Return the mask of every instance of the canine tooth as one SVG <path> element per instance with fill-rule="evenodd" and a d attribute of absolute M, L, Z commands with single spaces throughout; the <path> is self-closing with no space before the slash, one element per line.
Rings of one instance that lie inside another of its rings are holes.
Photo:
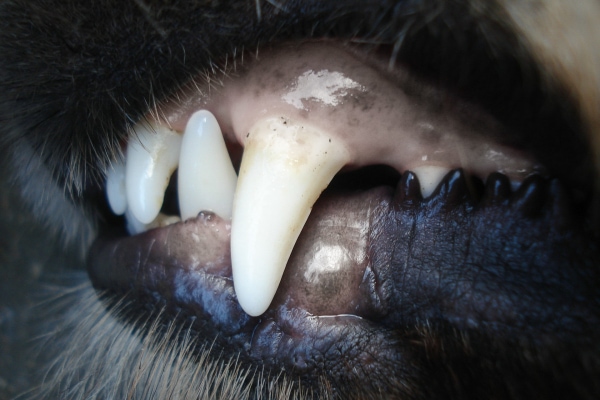
<path fill-rule="evenodd" d="M 213 114 L 206 110 L 201 110 L 192 115 L 186 127 L 182 142 L 178 174 L 178 192 L 180 211 L 183 220 L 197 216 L 200 211 L 206 210 L 211 211 L 225 219 L 231 219 L 234 194 L 237 182 L 237 177 L 229 156 L 219 125 Z"/>
<path fill-rule="evenodd" d="M 232 270 L 235 290 L 241 306 L 248 315 L 257 316 L 265 312 L 275 295 L 291 252 L 315 202 L 334 176 L 351 159 L 348 150 L 338 139 L 310 126 L 304 126 L 282 118 L 267 118 L 256 123 L 247 135 L 234 201 L 231 240 Z"/>
<path fill-rule="evenodd" d="M 135 135 L 130 138 L 127 149 L 126 170 L 126 188 L 128 207 L 139 222 L 146 224 L 150 223 L 157 217 L 162 205 L 165 191 L 169 182 L 170 177 L 177 166 L 181 144 L 181 136 L 175 132 L 165 127 L 145 124 L 140 124 L 135 127 Z"/>
<path fill-rule="evenodd" d="M 417 175 L 421 187 L 422 197 L 425 198 L 429 197 L 433 192 L 445 176 L 450 170 L 449 168 L 438 166 L 426 165 L 415 167 L 410 169 Z"/>
<path fill-rule="evenodd" d="M 125 178 L 125 165 L 121 160 L 112 164 L 107 173 L 106 186 L 107 199 L 114 214 L 119 215 L 124 214 L 127 207 L 127 200 Z"/>

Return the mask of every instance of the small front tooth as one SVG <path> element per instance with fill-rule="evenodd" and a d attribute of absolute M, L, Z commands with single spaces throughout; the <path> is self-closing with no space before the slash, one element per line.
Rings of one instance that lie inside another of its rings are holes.
<path fill-rule="evenodd" d="M 141 222 L 133 215 L 129 209 L 125 211 L 127 231 L 132 235 L 135 235 L 146 231 L 154 228 L 158 228 L 167 226 L 176 223 L 180 222 L 182 220 L 177 216 L 172 216 L 160 213 L 157 216 L 153 221 L 147 224 Z"/>
<path fill-rule="evenodd" d="M 291 252 L 315 202 L 334 176 L 350 159 L 350 154 L 340 140 L 312 127 L 304 126 L 282 118 L 267 118 L 256 123 L 247 135 L 234 202 L 231 239 L 232 268 L 235 291 L 241 306 L 248 315 L 256 316 L 264 313 L 273 299 Z"/>
<path fill-rule="evenodd" d="M 140 222 L 133 214 L 130 208 L 127 208 L 125 212 L 126 223 L 126 227 L 129 234 L 134 235 L 144 232 L 149 229 L 147 224 Z"/>
<path fill-rule="evenodd" d="M 127 149 L 126 170 L 126 189 L 128 206 L 133 216 L 141 223 L 148 224 L 156 218 L 162 206 L 165 191 L 168 185 L 170 177 L 177 166 L 181 144 L 181 136 L 168 128 L 161 126 L 140 124 L 135 127 L 135 134 L 130 138 Z"/>
<path fill-rule="evenodd" d="M 417 176 L 421 187 L 422 197 L 425 198 L 429 197 L 433 192 L 445 176 L 450 170 L 449 168 L 439 166 L 427 165 L 423 165 L 411 169 Z"/>
<path fill-rule="evenodd" d="M 155 220 L 151 223 L 151 228 L 160 227 L 165 227 L 176 223 L 181 222 L 181 218 L 178 216 L 171 215 L 167 215 L 162 213 L 159 213 L 159 214 Z"/>
<path fill-rule="evenodd" d="M 184 220 L 198 215 L 200 211 L 208 210 L 213 212 L 225 219 L 231 219 L 233 199 L 237 182 L 237 177 L 229 156 L 217 119 L 209 111 L 201 110 L 192 115 L 186 127 L 182 142 L 178 174 L 178 193 L 181 216 Z"/>
<path fill-rule="evenodd" d="M 111 165 L 107 174 L 106 187 L 107 198 L 110 206 L 114 214 L 119 215 L 124 214 L 127 207 L 127 200 L 125 178 L 125 164 L 121 161 L 117 161 Z"/>

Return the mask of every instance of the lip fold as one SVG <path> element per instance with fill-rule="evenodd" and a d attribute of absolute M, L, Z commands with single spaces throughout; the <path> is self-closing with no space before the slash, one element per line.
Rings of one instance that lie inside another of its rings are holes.
<path fill-rule="evenodd" d="M 129 237 L 99 237 L 90 251 L 88 269 L 95 288 L 126 298 L 138 310 L 164 310 L 166 317 L 182 317 L 192 321 L 193 330 L 222 350 L 276 373 L 282 369 L 309 381 L 325 376 L 338 384 L 359 379 L 380 388 L 386 385 L 378 376 L 385 376 L 385 371 L 401 371 L 416 351 L 405 338 L 408 332 L 426 321 L 428 327 L 449 326 L 485 332 L 502 331 L 508 338 L 538 332 L 583 331 L 598 319 L 580 293 L 594 293 L 594 266 L 581 260 L 598 260 L 597 249 L 577 235 L 558 183 L 535 176 L 525 181 L 520 189 L 512 192 L 507 178 L 494 173 L 484 185 L 470 180 L 461 169 L 449 172 L 431 196 L 423 200 L 416 175 L 410 172 L 403 174 L 395 190 L 387 185 L 364 190 L 327 189 L 317 201 L 291 256 L 273 303 L 261 317 L 250 317 L 240 307 L 233 288 L 229 243 L 230 223 L 211 213 L 200 213 L 198 217 Z M 542 290 L 535 282 L 545 282 Z"/>
<path fill-rule="evenodd" d="M 219 337 L 219 343 L 236 352 L 243 351 L 242 358 L 256 360 L 277 369 L 282 366 L 303 374 L 318 373 L 326 363 L 333 367 L 342 359 L 352 360 L 369 358 L 370 369 L 383 371 L 396 361 L 397 353 L 391 351 L 396 342 L 391 331 L 379 329 L 373 321 L 383 317 L 385 310 L 376 274 L 372 267 L 372 242 L 382 228 L 374 225 L 375 216 L 390 215 L 393 189 L 387 186 L 349 193 L 326 192 L 317 201 L 293 252 L 274 300 L 266 313 L 259 317 L 251 317 L 244 312 L 237 301 L 233 286 L 229 244 L 231 224 L 214 214 L 201 212 L 198 217 L 132 236 L 122 237 L 101 236 L 96 240 L 89 253 L 88 270 L 93 283 L 97 289 L 128 298 L 137 308 L 148 309 L 164 308 L 166 314 L 193 318 L 194 328 L 210 339 Z M 352 364 L 343 367 L 338 365 L 333 375 L 352 376 Z M 364 337 L 378 338 L 365 343 Z"/>
<path fill-rule="evenodd" d="M 133 236 L 117 237 L 106 235 L 98 238 L 91 249 L 88 264 L 89 273 L 97 288 L 136 295 L 144 302 L 155 303 L 159 300 L 166 301 L 174 310 L 185 309 L 192 315 L 210 319 L 217 330 L 226 335 L 234 335 L 243 331 L 246 325 L 259 320 L 247 316 L 239 306 L 233 290 L 230 251 L 230 235 L 231 223 L 212 213 L 202 212 L 195 218 L 152 230 Z M 380 229 L 373 225 L 375 215 L 390 214 L 393 191 L 391 187 L 378 187 L 370 190 L 350 193 L 326 193 L 317 201 L 292 254 L 277 294 L 267 313 L 273 315 L 284 309 L 301 309 L 312 315 L 328 316 L 343 315 L 354 316 L 360 319 L 381 315 L 383 311 L 370 264 L 372 257 L 369 253 L 374 236 Z"/>

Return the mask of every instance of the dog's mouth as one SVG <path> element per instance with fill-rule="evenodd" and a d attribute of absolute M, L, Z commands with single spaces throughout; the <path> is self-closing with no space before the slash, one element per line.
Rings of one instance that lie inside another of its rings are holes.
<path fill-rule="evenodd" d="M 493 336 L 501 331 L 501 339 L 510 342 L 525 337 L 542 341 L 561 332 L 582 330 L 594 316 L 581 294 L 594 292 L 594 262 L 599 256 L 584 220 L 589 204 L 580 201 L 582 191 L 557 178 L 564 170 L 542 161 L 518 136 L 484 109 L 426 81 L 418 80 L 400 65 L 392 73 L 359 50 L 330 42 L 311 42 L 271 48 L 225 75 L 221 83 L 194 83 L 154 110 L 129 138 L 124 162 L 115 162 L 109 173 L 105 191 L 119 227 L 98 238 L 91 251 L 89 270 L 95 287 L 126 295 L 138 308 L 163 308 L 167 314 L 191 319 L 194 330 L 227 351 L 276 371 L 283 369 L 312 382 L 323 376 L 335 383 L 360 380 L 380 390 L 391 383 L 390 373 L 401 373 L 426 351 L 413 335 L 425 326 L 432 331 L 452 329 Z"/>

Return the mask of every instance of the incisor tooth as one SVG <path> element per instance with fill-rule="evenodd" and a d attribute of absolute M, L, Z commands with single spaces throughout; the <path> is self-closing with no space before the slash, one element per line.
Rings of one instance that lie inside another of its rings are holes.
<path fill-rule="evenodd" d="M 234 194 L 237 182 L 237 177 L 229 156 L 220 128 L 216 119 L 209 111 L 201 110 L 192 115 L 186 127 L 182 142 L 178 174 L 178 193 L 181 216 L 183 220 L 197 216 L 200 211 L 208 210 L 213 212 L 225 219 L 231 219 Z"/>
<path fill-rule="evenodd" d="M 170 216 L 165 214 L 159 213 L 155 219 L 151 222 L 147 224 L 140 222 L 131 212 L 129 208 L 125 212 L 126 220 L 126 224 L 127 229 L 130 234 L 135 235 L 146 231 L 151 229 L 163 227 L 182 221 L 178 216 Z"/>
<path fill-rule="evenodd" d="M 415 167 L 410 170 L 417 175 L 421 187 L 422 197 L 425 198 L 429 197 L 433 192 L 445 176 L 450 170 L 449 168 L 439 166 L 429 165 L 422 165 L 424 166 Z"/>
<path fill-rule="evenodd" d="M 117 161 L 110 166 L 107 173 L 106 188 L 107 198 L 110 206 L 114 214 L 119 215 L 124 214 L 127 207 L 127 202 L 125 178 L 125 164 L 121 161 Z"/>
<path fill-rule="evenodd" d="M 127 208 L 125 212 L 127 230 L 131 235 L 135 235 L 143 232 L 149 229 L 147 224 L 140 222 L 133 214 L 130 208 Z"/>
<path fill-rule="evenodd" d="M 338 139 L 314 127 L 304 126 L 282 118 L 268 118 L 257 122 L 249 132 L 246 140 L 234 202 L 231 241 L 232 268 L 235 291 L 241 306 L 248 315 L 256 316 L 264 313 L 273 299 L 291 252 L 315 202 L 334 176 L 350 159 L 350 155 L 344 144 Z"/>
<path fill-rule="evenodd" d="M 170 178 L 178 163 L 181 144 L 181 136 L 168 128 L 163 126 L 150 126 L 146 124 L 140 124 L 135 127 L 135 135 L 130 138 L 127 149 L 126 168 L 126 189 L 128 206 L 132 214 L 141 223 L 148 224 L 156 218 L 162 206 L 165 191 L 168 185 Z"/>

